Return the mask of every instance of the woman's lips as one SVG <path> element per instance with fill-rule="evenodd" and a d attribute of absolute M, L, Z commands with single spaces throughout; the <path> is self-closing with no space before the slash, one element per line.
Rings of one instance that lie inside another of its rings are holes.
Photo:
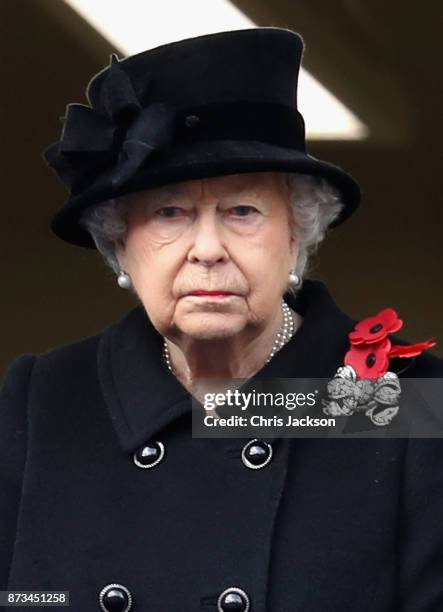
<path fill-rule="evenodd" d="M 235 294 L 229 292 L 217 291 L 208 291 L 198 290 L 200 291 L 195 291 L 187 294 L 188 296 L 207 297 L 227 297 L 235 295 Z"/>

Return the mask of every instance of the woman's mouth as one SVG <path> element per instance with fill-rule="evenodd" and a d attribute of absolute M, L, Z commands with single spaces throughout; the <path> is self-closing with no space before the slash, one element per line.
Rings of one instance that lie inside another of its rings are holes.
<path fill-rule="evenodd" d="M 198 291 L 194 291 L 187 294 L 189 296 L 201 297 L 220 298 L 233 296 L 234 294 L 230 292 L 218 291 L 212 291 L 196 290 Z"/>

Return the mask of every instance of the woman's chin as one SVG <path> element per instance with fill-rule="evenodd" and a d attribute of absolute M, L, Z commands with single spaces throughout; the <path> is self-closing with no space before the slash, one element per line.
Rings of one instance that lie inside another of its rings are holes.
<path fill-rule="evenodd" d="M 177 322 L 177 326 L 183 334 L 196 339 L 207 340 L 220 340 L 234 336 L 244 329 L 246 322 L 243 316 L 231 314 L 231 315 L 216 313 L 200 313 L 186 316 L 183 321 Z"/>

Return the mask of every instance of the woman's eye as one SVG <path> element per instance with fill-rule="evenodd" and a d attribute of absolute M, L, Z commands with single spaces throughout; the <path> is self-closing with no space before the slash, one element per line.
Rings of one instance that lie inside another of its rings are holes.
<path fill-rule="evenodd" d="M 252 216 L 254 213 L 258 212 L 256 208 L 252 206 L 244 205 L 240 205 L 229 209 L 233 212 L 234 216 L 244 217 L 248 216 Z"/>
<path fill-rule="evenodd" d="M 166 206 L 168 207 L 163 207 L 159 209 L 156 211 L 156 215 L 157 215 L 164 218 L 171 218 L 179 216 L 182 211 L 182 209 L 178 207 L 174 206 Z"/>

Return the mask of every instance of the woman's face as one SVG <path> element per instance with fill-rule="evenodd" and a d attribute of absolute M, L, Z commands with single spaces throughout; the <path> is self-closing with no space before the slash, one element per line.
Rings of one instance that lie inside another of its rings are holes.
<path fill-rule="evenodd" d="M 161 334 L 173 340 L 184 334 L 197 339 L 215 339 L 226 338 L 248 329 L 264 329 L 278 310 L 288 282 L 288 274 L 295 264 L 298 250 L 289 228 L 288 188 L 281 172 L 258 172 L 193 180 L 138 192 L 129 196 L 128 232 L 125 243 L 119 243 L 117 250 L 120 267 L 130 275 L 133 285 L 153 324 Z M 223 292 L 223 295 L 191 295 L 195 291 Z"/>

